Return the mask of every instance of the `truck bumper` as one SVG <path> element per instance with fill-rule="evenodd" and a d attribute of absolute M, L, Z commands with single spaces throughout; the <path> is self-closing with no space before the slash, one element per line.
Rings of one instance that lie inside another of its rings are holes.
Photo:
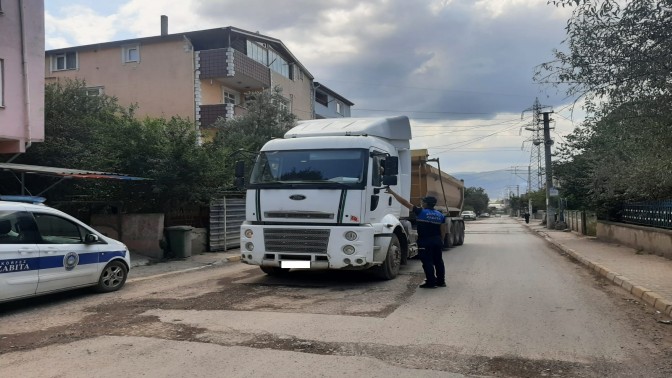
<path fill-rule="evenodd" d="M 255 225 L 244 223 L 241 227 L 241 261 L 248 264 L 263 266 L 283 267 L 283 261 L 296 262 L 301 260 L 306 268 L 315 269 L 362 269 L 374 265 L 374 253 L 381 248 L 375 245 L 375 229 L 370 226 L 306 226 L 284 225 Z"/>

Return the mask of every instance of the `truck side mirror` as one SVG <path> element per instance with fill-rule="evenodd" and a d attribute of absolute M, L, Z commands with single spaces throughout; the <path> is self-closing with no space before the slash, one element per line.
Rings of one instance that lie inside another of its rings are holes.
<path fill-rule="evenodd" d="M 384 176 L 383 179 L 383 186 L 393 186 L 397 185 L 397 177 L 396 175 L 394 176 Z"/>
<path fill-rule="evenodd" d="M 245 166 L 244 161 L 237 161 L 235 164 L 235 177 L 238 178 L 244 178 L 245 174 Z"/>
<path fill-rule="evenodd" d="M 237 189 L 241 190 L 245 188 L 245 179 L 242 177 L 236 177 L 234 180 L 234 185 Z"/>
<path fill-rule="evenodd" d="M 394 156 L 389 156 L 385 158 L 384 163 L 385 176 L 390 176 L 397 175 L 398 173 L 398 157 Z"/>

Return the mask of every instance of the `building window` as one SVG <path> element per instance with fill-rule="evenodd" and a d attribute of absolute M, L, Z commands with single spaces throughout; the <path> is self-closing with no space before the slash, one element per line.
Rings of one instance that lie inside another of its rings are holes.
<path fill-rule="evenodd" d="M 139 44 L 136 44 L 132 45 L 122 46 L 122 59 L 123 63 L 136 62 L 140 62 L 140 59 Z"/>
<path fill-rule="evenodd" d="M 316 90 L 315 97 L 315 101 L 320 104 L 326 106 L 328 106 L 328 95 L 322 92 L 317 92 Z"/>
<path fill-rule="evenodd" d="M 77 69 L 77 52 L 65 52 L 67 53 L 56 54 L 52 56 L 52 71 L 73 70 Z"/>
<path fill-rule="evenodd" d="M 237 96 L 236 94 L 225 90 L 224 92 L 223 90 L 223 103 L 226 104 L 231 104 L 235 105 L 237 102 Z"/>
<path fill-rule="evenodd" d="M 95 87 L 87 87 L 85 90 L 87 96 L 100 96 L 104 94 L 104 87 L 102 86 L 99 86 Z"/>
<path fill-rule="evenodd" d="M 4 107 L 4 60 L 0 59 L 0 107 Z"/>
<path fill-rule="evenodd" d="M 288 62 L 277 53 L 271 49 L 267 48 L 249 40 L 247 42 L 247 56 L 260 63 L 270 68 L 283 76 L 291 79 L 290 66 Z"/>
<path fill-rule="evenodd" d="M 342 115 L 343 113 L 343 106 L 341 102 L 340 101 L 336 101 L 336 111 L 337 113 Z"/>

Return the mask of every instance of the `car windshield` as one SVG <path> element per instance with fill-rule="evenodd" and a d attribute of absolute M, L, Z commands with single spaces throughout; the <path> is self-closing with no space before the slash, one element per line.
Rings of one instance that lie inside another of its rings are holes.
<path fill-rule="evenodd" d="M 337 183 L 349 185 L 364 183 L 367 158 L 367 150 L 359 149 L 348 149 L 346 150 L 303 150 L 281 151 L 266 151 L 261 153 L 256 162 L 251 175 L 250 184 L 297 183 Z"/>

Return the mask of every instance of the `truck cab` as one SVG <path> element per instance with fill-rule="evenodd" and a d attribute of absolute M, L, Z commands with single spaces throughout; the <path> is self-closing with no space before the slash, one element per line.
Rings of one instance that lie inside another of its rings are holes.
<path fill-rule="evenodd" d="M 261 150 L 254 165 L 247 188 L 246 207 L 246 219 L 241 228 L 241 257 L 243 262 L 258 265 L 269 274 L 283 273 L 292 268 L 366 269 L 374 267 L 383 267 L 382 277 L 390 279 L 397 275 L 400 263 L 415 252 L 409 245 L 410 238 L 402 220 L 409 212 L 384 191 L 384 186 L 389 183 L 399 193 L 410 194 L 410 124 L 407 117 L 376 119 L 333 119 L 305 121 L 285 134 L 284 138 L 269 141 Z"/>

